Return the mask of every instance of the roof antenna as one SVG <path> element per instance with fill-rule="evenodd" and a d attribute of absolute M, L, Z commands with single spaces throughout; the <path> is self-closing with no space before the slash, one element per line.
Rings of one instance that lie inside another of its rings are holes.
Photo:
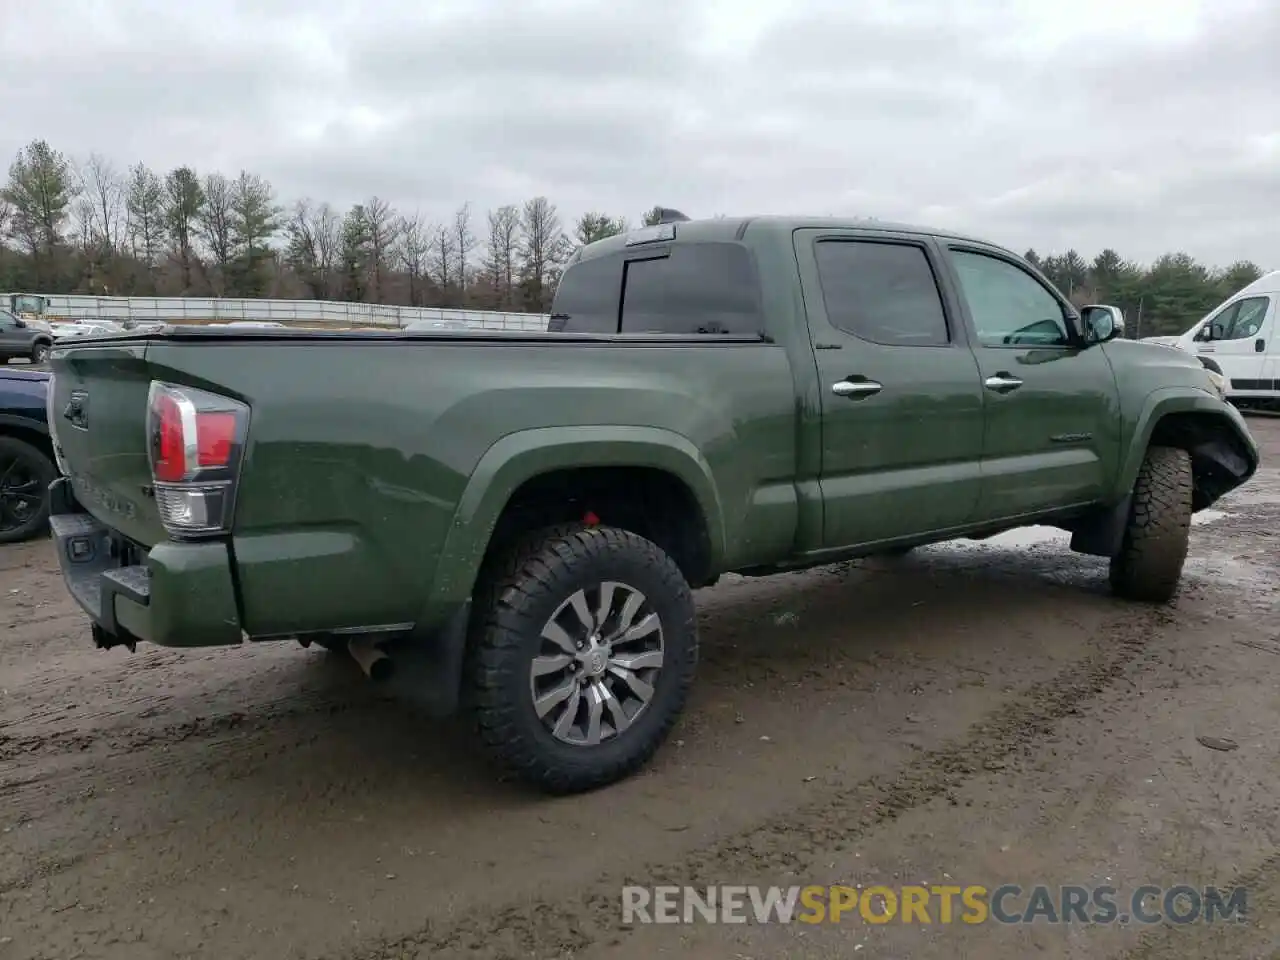
<path fill-rule="evenodd" d="M 681 212 L 672 208 L 658 207 L 659 216 L 657 222 L 659 224 L 682 222 L 690 221 L 690 218 Z"/>

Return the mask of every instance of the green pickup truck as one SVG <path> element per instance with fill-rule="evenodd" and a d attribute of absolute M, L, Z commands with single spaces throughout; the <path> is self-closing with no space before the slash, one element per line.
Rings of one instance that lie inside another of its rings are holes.
<path fill-rule="evenodd" d="M 167 329 L 56 345 L 49 415 L 62 475 L 50 491 L 56 550 L 68 588 L 90 617 L 97 645 L 194 647 L 287 639 L 350 651 L 374 679 L 414 666 L 418 688 L 439 710 L 469 710 L 486 745 L 508 769 L 554 793 L 598 788 L 640 769 L 665 739 L 685 704 L 699 653 L 692 591 L 728 572 L 761 575 L 1042 523 L 1070 531 L 1073 550 L 1109 559 L 1113 591 L 1138 601 L 1170 601 L 1181 577 L 1192 514 L 1249 479 L 1259 461 L 1249 430 L 1196 359 L 1176 350 L 1119 339 L 1111 310 L 1077 309 L 1019 256 L 978 239 L 876 222 L 764 217 L 666 222 L 591 244 L 576 252 L 558 287 L 547 333 Z"/>

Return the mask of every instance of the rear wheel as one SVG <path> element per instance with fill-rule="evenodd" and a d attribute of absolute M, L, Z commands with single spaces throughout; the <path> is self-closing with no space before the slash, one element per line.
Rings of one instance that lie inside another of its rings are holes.
<path fill-rule="evenodd" d="M 0 436 L 0 543 L 12 543 L 28 539 L 44 528 L 49 516 L 49 487 L 57 475 L 53 462 L 40 450 L 24 441 L 11 437 Z"/>
<path fill-rule="evenodd" d="M 697 666 L 697 633 L 692 593 L 675 562 L 655 544 L 629 531 L 604 527 L 562 527 L 549 530 L 514 548 L 485 576 L 472 649 L 471 681 L 476 719 L 483 742 L 500 763 L 525 780 L 553 793 L 571 793 L 597 788 L 625 778 L 645 765 L 666 738 L 683 708 Z"/>
<path fill-rule="evenodd" d="M 1110 581 L 1114 593 L 1128 599 L 1157 603 L 1169 602 L 1175 595 L 1188 550 L 1192 511 L 1193 476 L 1188 451 L 1176 448 L 1154 446 L 1148 449 L 1135 484 L 1130 512 L 1120 549 L 1110 563 Z"/>

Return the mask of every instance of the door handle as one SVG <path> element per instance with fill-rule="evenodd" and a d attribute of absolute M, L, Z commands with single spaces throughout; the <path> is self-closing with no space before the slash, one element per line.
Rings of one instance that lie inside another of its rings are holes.
<path fill-rule="evenodd" d="M 832 393 L 838 396 L 856 399 L 862 397 L 879 393 L 883 388 L 882 384 L 869 380 L 846 380 L 837 381 L 832 386 Z"/>
<path fill-rule="evenodd" d="M 1264 352 L 1265 348 L 1265 340 L 1261 338 L 1255 340 L 1255 352 L 1260 353 Z"/>
<path fill-rule="evenodd" d="M 1019 379 L 1015 378 L 1004 372 L 1002 372 L 987 378 L 984 382 L 984 386 L 994 392 L 1003 394 L 1011 392 L 1023 385 L 1023 381 Z"/>

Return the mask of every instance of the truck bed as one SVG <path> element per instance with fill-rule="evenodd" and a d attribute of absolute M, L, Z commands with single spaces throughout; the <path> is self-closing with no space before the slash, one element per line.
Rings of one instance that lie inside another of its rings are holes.
<path fill-rule="evenodd" d="M 266 636 L 299 626 L 297 610 L 307 610 L 303 628 L 418 621 L 427 595 L 455 598 L 436 578 L 447 566 L 450 535 L 462 527 L 494 522 L 467 493 L 484 488 L 487 505 L 507 480 L 485 466 L 528 454 L 547 472 L 570 462 L 575 443 L 607 436 L 617 464 L 661 437 L 701 464 L 724 525 L 716 549 L 743 563 L 786 550 L 794 531 L 798 407 L 787 353 L 761 337 L 618 336 L 559 333 L 169 329 L 155 334 L 87 339 L 57 349 L 54 408 L 62 411 L 75 398 L 85 426 L 59 421 L 55 428 L 76 499 L 99 521 L 145 551 L 169 539 L 155 500 L 145 426 L 152 381 L 211 392 L 248 405 L 249 421 L 230 534 L 222 539 L 237 571 L 242 624 L 249 636 Z M 738 538 L 748 515 L 764 511 L 792 522 L 764 525 L 777 536 Z"/>

